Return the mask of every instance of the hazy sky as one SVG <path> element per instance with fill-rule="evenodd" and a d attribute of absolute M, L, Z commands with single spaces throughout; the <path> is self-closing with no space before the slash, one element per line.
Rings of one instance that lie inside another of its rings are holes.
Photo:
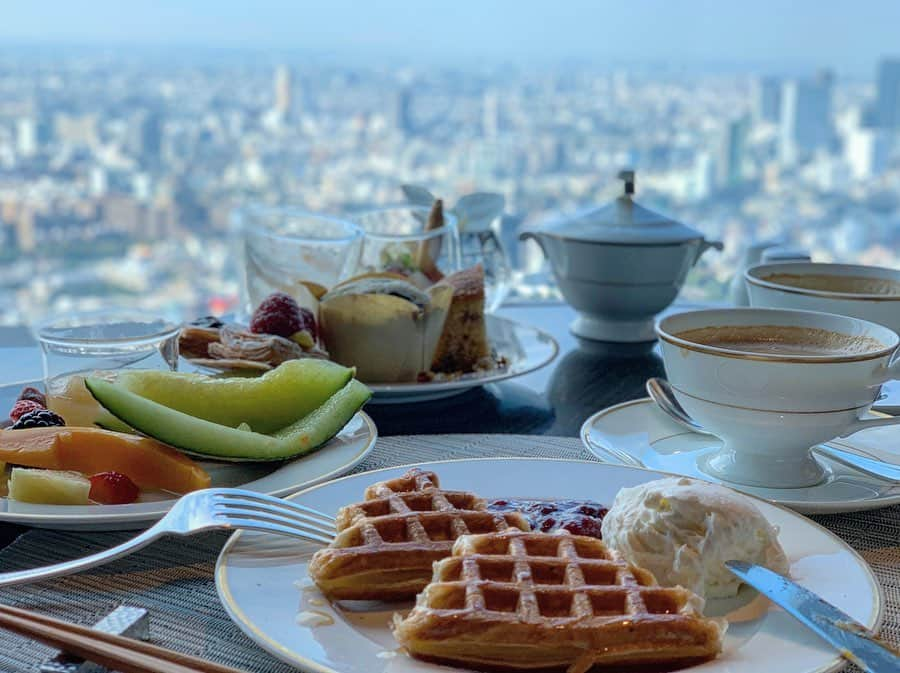
<path fill-rule="evenodd" d="M 829 65 L 843 72 L 871 75 L 880 56 L 900 53 L 900 0 L 545 0 L 332 0 L 328 2 L 202 0 L 2 0 L 0 12 L 0 42 L 28 43 L 222 47 L 247 47 L 257 49 L 299 49 L 336 57 L 367 58 L 383 56 L 432 61 L 532 62 L 571 59 L 667 62 L 676 65 L 746 65 L 789 70 Z"/>

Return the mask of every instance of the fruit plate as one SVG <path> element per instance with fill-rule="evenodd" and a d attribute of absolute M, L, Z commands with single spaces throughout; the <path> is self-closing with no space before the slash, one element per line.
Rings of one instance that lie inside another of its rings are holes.
<path fill-rule="evenodd" d="M 210 474 L 213 486 L 237 487 L 278 496 L 283 496 L 347 473 L 367 456 L 374 446 L 377 435 L 376 425 L 365 412 L 358 412 L 342 430 L 322 448 L 312 454 L 286 462 L 270 463 L 233 463 L 198 461 Z M 163 516 L 174 502 L 172 493 L 144 493 L 138 502 L 126 505 L 99 505 L 77 506 L 41 505 L 18 502 L 0 497 L 0 521 L 35 527 L 71 530 L 100 531 L 135 529 L 146 527 Z"/>
<path fill-rule="evenodd" d="M 559 348 L 554 338 L 542 330 L 502 317 L 489 314 L 485 316 L 488 339 L 496 354 L 505 360 L 504 366 L 491 370 L 463 375 L 452 379 L 440 381 L 380 384 L 367 383 L 373 394 L 370 404 L 394 404 L 431 401 L 460 394 L 473 388 L 528 374 L 549 364 L 556 358 Z"/>
<path fill-rule="evenodd" d="M 405 613 L 412 604 L 353 603 L 333 604 L 325 600 L 307 577 L 307 563 L 317 545 L 261 534 L 241 532 L 228 539 L 216 566 L 216 585 L 221 602 L 235 623 L 256 643 L 276 657 L 304 671 L 319 673 L 436 673 L 456 670 L 415 661 L 399 651 L 388 626 L 394 612 Z M 726 616 L 730 622 L 722 655 L 716 660 L 688 670 L 711 673 L 825 673 L 843 668 L 845 661 L 791 617 L 745 586 L 734 599 L 708 601 L 706 611 L 709 616 Z M 470 490 L 489 499 L 502 497 L 588 499 L 610 504 L 619 488 L 633 486 L 665 475 L 659 472 L 594 462 L 511 458 L 435 462 L 422 465 L 437 472 L 446 488 Z M 869 627 L 877 630 L 883 615 L 883 595 L 869 567 L 855 551 L 827 530 L 793 512 L 757 499 L 755 504 L 780 531 L 780 540 L 791 562 L 791 577 Z M 342 505 L 358 501 L 369 483 L 398 476 L 407 468 L 401 467 L 354 475 L 311 488 L 291 497 L 298 502 L 333 514 Z M 296 620 L 300 612 L 320 613 L 321 626 L 304 626 Z"/>

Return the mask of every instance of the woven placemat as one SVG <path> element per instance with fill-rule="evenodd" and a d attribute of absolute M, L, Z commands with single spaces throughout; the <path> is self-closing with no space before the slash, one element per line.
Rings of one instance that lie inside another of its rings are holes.
<path fill-rule="evenodd" d="M 277 661 L 257 647 L 232 624 L 218 602 L 212 577 L 215 560 L 227 536 L 221 532 L 160 541 L 136 554 L 88 573 L 26 586 L 0 589 L 0 601 L 81 623 L 90 625 L 121 603 L 147 608 L 151 616 L 151 639 L 157 644 L 257 673 L 287 673 L 296 669 Z M 371 455 L 354 471 L 362 471 L 431 460 L 511 456 L 580 459 L 591 459 L 577 438 L 504 435 L 439 435 L 380 438 Z M 872 566 L 885 592 L 887 605 L 883 634 L 892 643 L 900 642 L 900 506 L 864 513 L 814 517 L 857 549 Z M 27 568 L 74 558 L 117 544 L 135 533 L 89 533 L 36 530 L 27 532 L 0 553 L 0 571 Z M 49 649 L 12 634 L 0 630 L 0 672 L 33 673 L 48 656 Z"/>

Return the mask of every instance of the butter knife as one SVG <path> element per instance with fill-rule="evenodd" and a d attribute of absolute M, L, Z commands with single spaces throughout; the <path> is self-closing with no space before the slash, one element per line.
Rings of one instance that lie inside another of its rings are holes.
<path fill-rule="evenodd" d="M 842 657 L 871 673 L 897 673 L 900 669 L 900 656 L 874 633 L 820 597 L 790 580 L 761 566 L 740 561 L 731 560 L 724 563 L 732 573 L 767 597 L 838 650 Z"/>

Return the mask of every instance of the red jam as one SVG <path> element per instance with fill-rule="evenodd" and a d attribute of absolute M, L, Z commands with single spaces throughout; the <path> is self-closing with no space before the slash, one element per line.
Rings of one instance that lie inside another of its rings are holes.
<path fill-rule="evenodd" d="M 573 534 L 601 538 L 601 526 L 603 518 L 609 509 L 593 501 L 571 500 L 548 501 L 540 500 L 510 499 L 499 499 L 488 502 L 488 509 L 494 511 L 519 511 L 527 520 L 534 531 L 551 532 L 565 530 Z"/>

